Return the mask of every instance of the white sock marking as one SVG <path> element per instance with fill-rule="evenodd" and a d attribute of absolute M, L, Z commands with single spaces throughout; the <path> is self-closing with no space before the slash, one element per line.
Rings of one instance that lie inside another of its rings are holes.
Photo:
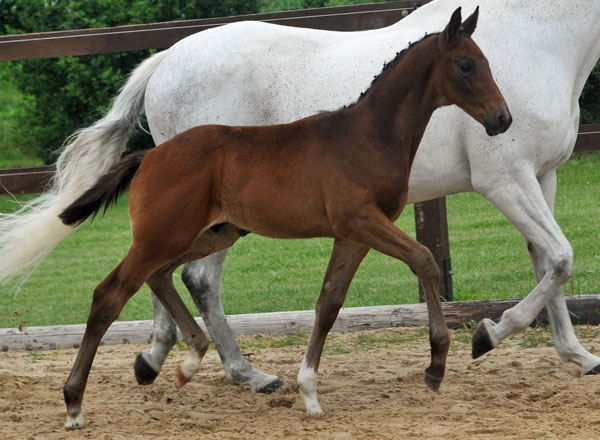
<path fill-rule="evenodd" d="M 304 357 L 299 371 L 297 380 L 299 387 L 301 396 L 305 405 L 306 410 L 308 414 L 321 414 L 322 410 L 319 404 L 317 396 L 317 374 L 314 368 L 307 366 L 305 357 Z"/>

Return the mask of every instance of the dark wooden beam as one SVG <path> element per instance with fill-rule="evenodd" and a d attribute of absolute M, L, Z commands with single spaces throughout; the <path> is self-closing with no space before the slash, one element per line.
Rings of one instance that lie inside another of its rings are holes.
<path fill-rule="evenodd" d="M 398 21 L 414 9 L 415 1 L 404 0 L 389 2 L 270 13 L 253 14 L 249 15 L 123 26 L 111 28 L 101 28 L 0 36 L 0 61 L 55 57 L 73 55 L 84 55 L 121 52 L 145 49 L 166 48 L 185 37 L 203 30 L 229 23 L 251 20 L 268 22 L 282 25 L 340 31 L 348 31 L 378 28 L 390 25 Z"/>
<path fill-rule="evenodd" d="M 588 151 L 600 151 L 600 124 L 588 124 L 579 126 L 579 132 L 576 143 L 574 149 L 575 152 Z"/>
<path fill-rule="evenodd" d="M 55 166 L 45 166 L 43 167 L 24 168 L 14 169 L 8 169 L 0 170 L 0 195 L 9 194 L 17 195 L 42 192 L 46 188 L 55 171 Z"/>
<path fill-rule="evenodd" d="M 416 237 L 419 242 L 429 248 L 433 255 L 440 269 L 442 276 L 440 286 L 440 296 L 447 301 L 453 301 L 452 271 L 451 265 L 446 206 L 446 198 L 441 198 L 428 201 L 414 204 L 416 231 Z M 419 284 L 419 297 L 420 303 L 424 301 L 422 286 Z"/>

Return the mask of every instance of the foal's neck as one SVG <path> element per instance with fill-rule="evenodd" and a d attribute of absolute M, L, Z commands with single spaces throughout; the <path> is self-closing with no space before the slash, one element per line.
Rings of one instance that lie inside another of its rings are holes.
<path fill-rule="evenodd" d="M 357 104 L 348 110 L 355 114 L 360 119 L 369 121 L 372 139 L 404 150 L 409 148 L 411 164 L 432 112 L 441 105 L 432 84 L 432 78 L 434 63 L 439 58 L 438 40 L 436 36 L 427 37 L 411 46 L 403 53 L 399 54 L 374 82 Z"/>

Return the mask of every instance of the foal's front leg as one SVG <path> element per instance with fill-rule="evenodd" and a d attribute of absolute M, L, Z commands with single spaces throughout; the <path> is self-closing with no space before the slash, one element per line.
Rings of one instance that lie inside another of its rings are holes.
<path fill-rule="evenodd" d="M 355 216 L 345 217 L 342 224 L 338 225 L 339 233 L 347 239 L 354 242 L 359 243 L 385 254 L 401 260 L 406 263 L 417 276 L 424 290 L 428 311 L 431 352 L 431 363 L 425 372 L 425 381 L 427 386 L 434 391 L 438 390 L 444 375 L 447 354 L 450 343 L 450 337 L 443 313 L 439 293 L 440 271 L 430 251 L 395 226 L 389 218 L 377 207 L 367 207 Z"/>
<path fill-rule="evenodd" d="M 321 292 L 316 304 L 314 326 L 297 379 L 300 391 L 307 413 L 312 414 L 322 413 L 317 397 L 317 373 L 324 344 L 328 333 L 335 321 L 342 306 L 352 278 L 369 249 L 365 247 L 339 240 L 335 240 Z"/>

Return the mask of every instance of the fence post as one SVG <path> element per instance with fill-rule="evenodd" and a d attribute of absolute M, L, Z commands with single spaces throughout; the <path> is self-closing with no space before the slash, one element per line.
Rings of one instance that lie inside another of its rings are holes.
<path fill-rule="evenodd" d="M 440 296 L 447 301 L 453 301 L 452 271 L 451 266 L 446 209 L 446 202 L 445 198 L 439 198 L 437 199 L 414 204 L 416 231 L 416 237 L 419 242 L 429 248 L 433 255 L 440 269 L 442 275 L 440 289 Z M 419 284 L 419 297 L 420 303 L 424 301 L 422 288 Z"/>

